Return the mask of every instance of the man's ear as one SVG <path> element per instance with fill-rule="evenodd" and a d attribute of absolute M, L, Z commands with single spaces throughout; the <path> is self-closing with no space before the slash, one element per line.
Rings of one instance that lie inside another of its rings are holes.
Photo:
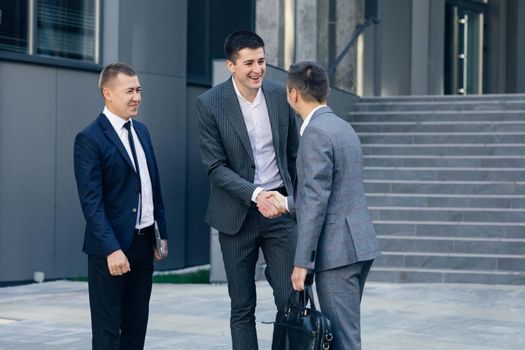
<path fill-rule="evenodd" d="M 103 96 L 106 101 L 110 100 L 111 98 L 111 91 L 106 87 L 104 87 L 103 90 Z"/>
<path fill-rule="evenodd" d="M 226 64 L 229 71 L 233 74 L 235 70 L 235 63 L 230 60 L 226 60 Z"/>
<path fill-rule="evenodd" d="M 292 90 L 290 92 L 291 98 L 294 103 L 297 103 L 299 94 L 298 95 L 298 91 L 294 88 L 292 88 Z"/>

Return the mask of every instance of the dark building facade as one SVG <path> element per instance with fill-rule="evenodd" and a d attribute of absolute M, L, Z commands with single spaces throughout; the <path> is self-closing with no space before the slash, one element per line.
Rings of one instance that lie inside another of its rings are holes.
<path fill-rule="evenodd" d="M 200 160 L 194 99 L 212 85 L 212 59 L 221 58 L 224 37 L 233 30 L 248 29 L 260 32 L 267 43 L 268 62 L 285 70 L 290 62 L 308 59 L 330 66 L 352 37 L 356 27 L 371 16 L 379 19 L 379 23 L 367 27 L 337 68 L 335 86 L 362 96 L 503 93 L 525 92 L 525 31 L 525 2 L 514 0 L 465 1 L 455 0 L 268 0 L 262 1 L 248 0 L 0 0 L 0 282 L 31 280 L 35 271 L 43 271 L 48 279 L 86 275 L 86 257 L 81 253 L 84 225 L 73 173 L 73 143 L 75 135 L 101 112 L 103 102 L 97 87 L 99 70 L 106 64 L 117 61 L 128 62 L 138 70 L 143 90 L 143 101 L 139 117 L 148 124 L 156 150 L 167 212 L 170 243 L 170 256 L 158 269 L 172 269 L 209 263 L 210 257 L 210 231 L 204 220 L 208 191 L 208 179 Z"/>

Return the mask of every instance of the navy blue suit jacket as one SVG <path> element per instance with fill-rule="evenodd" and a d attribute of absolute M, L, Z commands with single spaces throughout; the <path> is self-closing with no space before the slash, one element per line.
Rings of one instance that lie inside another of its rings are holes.
<path fill-rule="evenodd" d="M 125 148 L 110 122 L 104 114 L 100 114 L 97 119 L 76 135 L 74 150 L 74 167 L 79 197 L 86 222 L 86 226 L 83 250 L 88 255 L 108 255 L 121 248 L 124 252 L 130 248 L 133 238 L 137 218 L 140 186 L 138 174 L 134 170 L 131 160 Z M 149 133 L 145 125 L 133 119 L 133 126 L 139 138 L 145 153 L 152 185 L 154 209 L 154 218 L 158 223 L 162 238 L 167 239 L 166 223 L 157 165 Z"/>

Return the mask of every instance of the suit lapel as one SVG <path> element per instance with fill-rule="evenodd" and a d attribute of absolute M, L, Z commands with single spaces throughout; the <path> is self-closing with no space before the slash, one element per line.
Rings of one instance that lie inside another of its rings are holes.
<path fill-rule="evenodd" d="M 122 142 L 112 126 L 108 119 L 102 112 L 99 116 L 99 122 L 106 136 L 112 141 L 126 161 L 130 167 L 134 172 L 134 168 L 130 158 Z"/>
<path fill-rule="evenodd" d="M 235 131 L 238 135 L 247 152 L 253 160 L 253 155 L 249 137 L 247 129 L 237 96 L 230 78 L 224 86 L 225 87 L 222 96 L 224 96 L 220 100 L 225 112 L 225 116 L 229 121 Z"/>
<path fill-rule="evenodd" d="M 152 184 L 155 183 L 155 176 L 154 171 L 150 171 L 155 168 L 154 167 L 153 155 L 150 151 L 147 134 L 142 124 L 134 121 L 133 125 L 137 135 L 140 141 L 142 148 L 144 151 L 146 159 L 151 182 Z"/>
<path fill-rule="evenodd" d="M 279 107 L 275 97 L 275 92 L 271 85 L 266 83 L 263 80 L 263 91 L 266 102 L 272 133 L 273 143 L 276 156 L 277 160 L 277 164 L 280 164 L 279 159 Z"/>

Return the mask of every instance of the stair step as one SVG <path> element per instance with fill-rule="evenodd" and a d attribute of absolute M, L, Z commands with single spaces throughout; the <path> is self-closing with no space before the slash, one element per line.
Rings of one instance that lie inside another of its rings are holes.
<path fill-rule="evenodd" d="M 427 268 L 442 269 L 465 270 L 505 271 L 522 271 L 525 264 L 525 255 L 487 254 L 472 254 L 440 253 L 390 252 L 384 252 L 381 256 L 374 261 L 374 267 L 386 267 Z"/>
<path fill-rule="evenodd" d="M 392 167 L 382 166 L 372 167 L 364 166 L 364 178 L 369 179 L 413 180 L 470 181 L 517 181 L 525 179 L 525 169 L 521 168 L 484 168 L 450 167 L 446 168 L 432 167 Z"/>
<path fill-rule="evenodd" d="M 525 99 L 520 99 L 518 100 L 512 100 L 502 101 L 494 100 L 490 101 L 484 100 L 478 100 L 440 101 L 413 101 L 391 102 L 359 102 L 354 105 L 354 110 L 357 111 L 460 111 L 464 110 L 475 111 L 484 110 L 482 111 L 493 110 L 516 110 L 525 109 Z"/>
<path fill-rule="evenodd" d="M 479 238 L 500 238 L 525 239 L 525 224 L 521 223 L 478 222 L 463 222 L 459 223 L 444 221 L 426 222 L 411 220 L 401 221 L 403 220 L 374 220 L 374 227 L 377 234 L 381 236 L 412 236 L 435 237 L 456 237 Z"/>
<path fill-rule="evenodd" d="M 500 168 L 513 167 L 525 169 L 525 156 L 520 155 L 508 156 L 444 156 L 428 155 L 424 156 L 396 155 L 364 155 L 364 165 L 369 167 L 376 166 L 401 167 L 439 167 L 446 168 L 450 167 L 485 168 Z"/>
<path fill-rule="evenodd" d="M 521 100 L 525 100 L 525 94 L 484 94 L 482 95 L 406 95 L 383 97 L 368 96 L 361 99 L 361 102 L 365 102 L 369 103 L 372 102 L 376 103 L 381 102 L 422 102 L 429 101 L 427 102 L 462 101 L 500 101 Z"/>
<path fill-rule="evenodd" d="M 399 236 L 389 235 L 385 236 L 379 235 L 379 239 L 381 250 L 385 252 L 421 252 L 444 253 L 464 253 L 487 254 L 502 254 L 521 255 L 525 250 L 525 239 L 513 238 L 477 238 L 455 237 L 433 237 L 411 236 Z"/>
<path fill-rule="evenodd" d="M 463 207 L 459 208 L 447 207 L 384 207 L 368 206 L 374 220 L 409 220 L 415 218 L 419 221 L 440 221 L 463 222 L 498 222 L 517 223 L 524 222 L 525 214 L 525 209 L 521 208 L 467 208 Z"/>
<path fill-rule="evenodd" d="M 358 133 L 359 137 L 362 144 L 378 143 L 393 144 L 444 144 L 473 143 L 477 144 L 488 143 L 496 143 L 500 142 L 507 143 L 521 143 L 525 138 L 525 132 L 516 131 L 518 132 L 458 132 L 450 133 L 428 132 L 396 132 Z"/>
<path fill-rule="evenodd" d="M 409 156 L 413 155 L 430 156 L 484 156 L 521 156 L 525 155 L 525 143 L 496 143 L 488 144 L 484 143 L 458 144 L 395 144 L 371 143 L 362 145 L 364 155 L 402 155 Z"/>
<path fill-rule="evenodd" d="M 424 207 L 448 207 L 459 208 L 463 207 L 472 208 L 489 208 L 493 207 L 500 208 L 520 208 L 525 209 L 525 195 L 480 195 L 458 194 L 434 194 L 418 193 L 414 194 L 406 193 L 367 193 L 367 204 L 372 207 L 382 206 L 399 207 L 409 207 L 413 206 Z"/>
<path fill-rule="evenodd" d="M 376 260 L 368 280 L 399 282 L 424 282 L 525 284 L 525 95 L 457 96 L 404 96 L 388 98 L 366 98 L 358 102 L 346 118 L 357 132 L 363 146 L 364 178 L 367 201 L 383 255 Z"/>
<path fill-rule="evenodd" d="M 406 180 L 378 179 L 369 179 L 365 177 L 364 183 L 366 193 L 438 193 L 469 194 L 508 195 L 516 194 L 517 195 L 525 194 L 525 181 L 506 181 L 494 180 L 490 181 L 456 180 Z"/>
<path fill-rule="evenodd" d="M 372 133 L 425 132 L 456 133 L 459 132 L 497 132 L 525 131 L 525 119 L 518 121 L 502 121 L 498 122 L 490 121 L 478 121 L 460 122 L 430 121 L 426 122 L 412 121 L 394 121 L 372 122 L 358 122 L 350 123 L 358 134 L 366 133 Z"/>
<path fill-rule="evenodd" d="M 425 121 L 448 122 L 471 121 L 523 121 L 525 118 L 525 110 L 507 110 L 505 111 L 406 111 L 402 112 L 396 111 L 391 111 L 369 112 L 359 111 L 349 112 L 344 119 L 348 121 L 352 124 L 356 122 L 419 122 Z"/>
<path fill-rule="evenodd" d="M 382 282 L 405 283 L 469 283 L 525 285 L 525 272 L 505 271 L 463 270 L 441 269 L 404 268 L 373 267 L 367 278 L 367 281 Z"/>

